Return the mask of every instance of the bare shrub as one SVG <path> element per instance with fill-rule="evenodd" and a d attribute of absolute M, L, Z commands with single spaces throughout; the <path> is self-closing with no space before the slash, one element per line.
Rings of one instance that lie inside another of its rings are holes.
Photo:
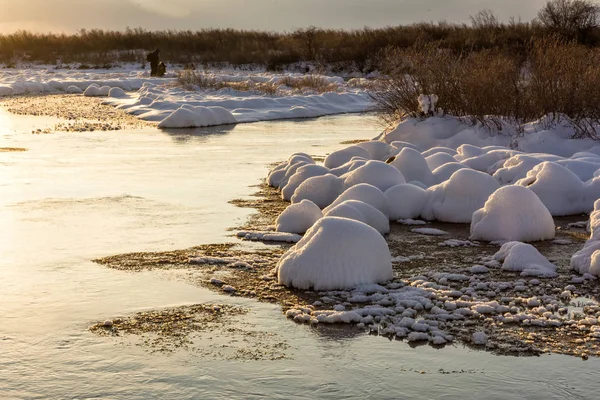
<path fill-rule="evenodd" d="M 600 22 L 600 6 L 595 2 L 588 0 L 549 0 L 543 8 L 538 13 L 538 20 L 543 26 L 552 31 L 570 38 L 577 39 L 586 34 L 597 27 Z"/>
<path fill-rule="evenodd" d="M 600 52 L 575 43 L 568 43 L 555 38 L 535 41 L 530 45 L 526 62 L 511 54 L 497 50 L 487 50 L 455 56 L 450 52 L 430 47 L 406 50 L 388 50 L 385 59 L 387 78 L 381 80 L 372 92 L 382 117 L 387 123 L 394 122 L 401 118 L 420 115 L 417 97 L 421 94 L 435 94 L 439 96 L 438 106 L 446 113 L 457 117 L 470 124 L 479 124 L 498 130 L 508 128 L 520 133 L 526 123 L 542 120 L 547 125 L 566 122 L 574 129 L 576 137 L 598 138 L 600 120 Z"/>

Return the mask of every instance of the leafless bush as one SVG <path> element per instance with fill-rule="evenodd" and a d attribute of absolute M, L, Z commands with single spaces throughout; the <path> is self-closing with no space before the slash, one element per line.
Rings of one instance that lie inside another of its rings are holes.
<path fill-rule="evenodd" d="M 417 97 L 421 94 L 435 94 L 439 96 L 438 106 L 446 113 L 460 118 L 471 124 L 479 124 L 495 129 L 514 128 L 517 133 L 526 123 L 542 120 L 549 124 L 568 121 L 579 137 L 597 138 L 597 129 L 600 124 L 600 51 L 572 43 L 565 43 L 556 38 L 535 41 L 530 45 L 526 62 L 522 62 L 519 57 L 497 50 L 488 50 L 456 56 L 449 52 L 432 47 L 406 50 L 388 50 L 384 65 L 388 78 L 381 80 L 372 93 L 384 120 L 389 123 L 408 116 L 419 116 Z"/>

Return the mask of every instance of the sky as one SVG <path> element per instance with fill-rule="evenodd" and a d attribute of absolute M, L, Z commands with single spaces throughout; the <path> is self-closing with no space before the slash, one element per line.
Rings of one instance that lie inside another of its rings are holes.
<path fill-rule="evenodd" d="M 141 27 L 149 30 L 172 29 L 232 28 L 277 31 L 288 31 L 309 26 L 346 29 L 368 27 L 377 27 L 427 21 L 468 22 L 469 16 L 483 9 L 490 9 L 503 21 L 513 16 L 528 20 L 533 18 L 547 0 L 0 0 L 0 34 L 24 29 L 36 32 L 59 32 L 72 33 L 84 28 L 95 29 L 123 30 L 128 27 Z"/>

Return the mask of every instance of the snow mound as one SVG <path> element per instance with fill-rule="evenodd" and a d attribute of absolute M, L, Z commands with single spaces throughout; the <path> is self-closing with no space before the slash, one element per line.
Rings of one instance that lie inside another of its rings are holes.
<path fill-rule="evenodd" d="M 395 148 L 388 144 L 387 143 L 375 140 L 364 142 L 356 144 L 356 146 L 361 147 L 368 151 L 370 159 L 384 161 L 390 157 L 394 156 L 398 152 Z"/>
<path fill-rule="evenodd" d="M 598 198 L 590 198 L 584 194 L 584 184 L 575 174 L 565 167 L 553 162 L 544 162 L 535 166 L 532 170 L 528 172 L 526 177 L 516 182 L 518 185 L 526 187 L 536 194 L 553 216 L 561 216 L 577 214 L 592 211 L 594 201 Z"/>
<path fill-rule="evenodd" d="M 389 207 L 389 216 L 390 220 L 409 219 L 416 219 L 421 213 L 422 208 L 427 198 L 427 194 L 426 190 L 411 184 L 400 184 L 390 188 L 384 193 Z"/>
<path fill-rule="evenodd" d="M 352 219 L 363 222 L 370 226 L 382 234 L 386 234 L 390 232 L 389 219 L 376 208 L 364 202 L 356 200 L 347 200 L 326 211 L 324 216 L 334 216 Z M 360 216 L 357 217 L 356 213 L 348 209 L 348 206 L 359 212 Z M 360 218 L 361 215 L 364 218 Z"/>
<path fill-rule="evenodd" d="M 469 167 L 478 171 L 484 172 L 488 172 L 489 169 L 500 161 L 503 161 L 508 159 L 519 152 L 514 150 L 506 149 L 496 149 L 478 156 L 463 160 L 461 163 Z"/>
<path fill-rule="evenodd" d="M 352 158 L 351 160 L 337 168 L 331 169 L 331 173 L 339 177 L 340 177 L 348 173 L 357 169 L 365 164 L 368 160 L 357 156 Z"/>
<path fill-rule="evenodd" d="M 298 168 L 308 164 L 314 164 L 314 160 L 308 155 L 304 153 L 293 153 L 286 162 L 281 163 L 272 169 L 271 169 L 267 178 L 267 182 L 269 186 L 277 188 L 281 186 L 284 187 L 290 177 L 295 173 Z M 282 184 L 285 179 L 285 183 L 283 186 Z"/>
<path fill-rule="evenodd" d="M 499 184 L 494 178 L 487 174 L 470 169 L 460 169 L 453 174 L 446 182 L 433 186 L 428 189 L 428 199 L 421 212 L 421 217 L 426 220 L 434 220 L 457 223 L 470 223 L 474 212 L 483 206 L 489 196 L 499 188 Z"/>
<path fill-rule="evenodd" d="M 279 216 L 276 221 L 276 230 L 279 232 L 284 232 L 302 234 L 306 232 L 309 228 L 313 226 L 316 221 L 323 217 L 321 210 L 316 204 L 308 200 L 302 200 L 301 202 L 288 206 Z"/>
<path fill-rule="evenodd" d="M 108 94 L 109 97 L 114 98 L 123 98 L 127 97 L 127 95 L 124 90 L 118 87 L 115 87 L 111 88 Z"/>
<path fill-rule="evenodd" d="M 459 162 L 470 158 L 478 156 L 484 153 L 486 151 L 480 147 L 468 144 L 461 144 L 457 149 L 457 153 L 453 157 Z"/>
<path fill-rule="evenodd" d="M 383 192 L 376 187 L 366 183 L 362 183 L 351 187 L 338 196 L 328 207 L 323 210 L 325 214 L 332 208 L 348 200 L 357 200 L 369 204 L 386 216 L 389 214 L 389 207 L 387 199 Z"/>
<path fill-rule="evenodd" d="M 513 184 L 527 175 L 527 173 L 537 165 L 544 161 L 540 158 L 525 154 L 520 154 L 513 156 L 503 162 L 501 167 L 496 169 L 493 175 L 501 185 L 509 184 Z"/>
<path fill-rule="evenodd" d="M 343 189 L 343 180 L 331 174 L 325 174 L 327 175 L 318 176 L 309 178 L 300 184 L 291 199 L 292 203 L 298 203 L 305 199 L 310 200 L 322 209 L 330 205 L 341 193 Z"/>
<path fill-rule="evenodd" d="M 426 162 L 432 172 L 433 171 L 443 165 L 449 163 L 453 163 L 457 160 L 451 155 L 447 153 L 443 152 L 438 152 L 429 156 L 425 157 Z"/>
<path fill-rule="evenodd" d="M 334 152 L 330 154 L 325 158 L 324 162 L 324 166 L 328 168 L 333 169 L 341 166 L 345 164 L 350 161 L 354 157 L 360 157 L 366 159 L 371 159 L 371 155 L 365 148 L 355 145 L 339 150 Z"/>
<path fill-rule="evenodd" d="M 100 87 L 96 84 L 90 84 L 84 92 L 84 96 L 89 97 L 95 97 L 108 96 L 109 90 L 110 92 L 110 87 L 106 86 Z"/>
<path fill-rule="evenodd" d="M 433 175 L 424 157 L 416 150 L 408 148 L 404 148 L 396 157 L 391 164 L 399 170 L 407 181 L 419 181 L 428 186 L 430 186 L 436 183 Z"/>
<path fill-rule="evenodd" d="M 520 276 L 533 276 L 545 278 L 557 277 L 557 267 L 546 259 L 536 248 L 531 245 L 517 241 L 512 241 L 504 244 L 501 248 L 494 256 L 495 260 L 503 262 L 502 266 L 502 270 L 517 272 L 521 272 Z"/>
<path fill-rule="evenodd" d="M 463 164 L 455 162 L 450 162 L 440 166 L 436 168 L 433 172 L 434 179 L 437 184 L 442 183 L 446 181 L 457 171 L 461 169 L 470 169 Z"/>
<path fill-rule="evenodd" d="M 428 157 L 432 155 L 434 155 L 438 153 L 445 153 L 454 156 L 457 154 L 457 150 L 452 149 L 447 147 L 439 146 L 438 147 L 434 147 L 422 152 L 423 157 Z"/>
<path fill-rule="evenodd" d="M 394 167 L 384 162 L 372 160 L 352 172 L 346 177 L 344 185 L 345 189 L 363 183 L 367 183 L 378 188 L 384 193 L 390 187 L 407 182 L 400 171 Z"/>
<path fill-rule="evenodd" d="M 222 107 L 206 107 L 202 106 L 196 107 L 190 107 L 182 106 L 182 107 L 174 111 L 157 125 L 160 129 L 179 128 L 192 128 L 213 126 L 238 123 L 236 119 L 231 112 Z"/>
<path fill-rule="evenodd" d="M 329 169 L 323 166 L 314 164 L 308 164 L 302 166 L 296 170 L 296 172 L 291 176 L 282 190 L 282 199 L 289 201 L 298 187 L 306 180 L 312 177 L 326 175 L 331 171 Z"/>
<path fill-rule="evenodd" d="M 471 224 L 471 239 L 475 240 L 496 241 L 521 241 L 526 242 L 553 239 L 555 235 L 555 228 L 553 219 L 550 213 L 537 196 L 530 190 L 521 186 L 505 186 L 493 193 L 482 208 L 474 212 Z"/>
<path fill-rule="evenodd" d="M 571 268 L 581 274 L 590 274 L 596 276 L 600 276 L 600 200 L 597 200 L 594 205 L 594 210 L 590 216 L 589 225 L 590 237 L 582 249 L 577 252 L 572 256 L 570 264 Z"/>
<path fill-rule="evenodd" d="M 393 275 L 390 252 L 386 240 L 375 230 L 364 223 L 344 218 L 330 217 L 324 217 L 317 222 L 296 245 L 283 255 L 277 266 L 278 282 L 284 285 L 306 290 L 311 288 L 315 290 L 339 290 L 350 289 L 360 285 L 385 282 L 392 279 Z"/>
<path fill-rule="evenodd" d="M 75 85 L 71 85 L 67 87 L 65 91 L 68 93 L 73 94 L 82 94 L 84 91 L 79 87 Z"/>

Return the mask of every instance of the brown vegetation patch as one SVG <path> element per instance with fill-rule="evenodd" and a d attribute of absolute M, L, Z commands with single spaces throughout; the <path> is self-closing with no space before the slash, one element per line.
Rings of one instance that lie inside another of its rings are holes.
<path fill-rule="evenodd" d="M 77 95 L 68 95 L 53 95 L 43 96 L 31 95 L 19 96 L 2 99 L 0 105 L 4 106 L 9 112 L 20 115 L 45 116 L 61 118 L 68 121 L 59 123 L 52 129 L 36 130 L 31 133 L 50 133 L 54 131 L 82 132 L 100 130 L 104 131 L 141 128 L 150 124 L 112 106 L 103 104 L 101 99 Z"/>
<path fill-rule="evenodd" d="M 0 153 L 5 152 L 23 152 L 28 150 L 25 148 L 7 147 L 0 147 Z"/>
<path fill-rule="evenodd" d="M 273 360 L 286 358 L 285 351 L 289 346 L 272 333 L 255 330 L 253 326 L 241 318 L 249 312 L 246 308 L 222 304 L 199 304 L 155 311 L 140 312 L 130 316 L 99 322 L 91 326 L 89 330 L 97 335 L 117 337 L 129 337 L 133 336 L 137 339 L 136 344 L 151 352 L 172 353 L 178 350 L 190 351 L 201 355 L 205 358 L 214 359 L 249 360 Z"/>

